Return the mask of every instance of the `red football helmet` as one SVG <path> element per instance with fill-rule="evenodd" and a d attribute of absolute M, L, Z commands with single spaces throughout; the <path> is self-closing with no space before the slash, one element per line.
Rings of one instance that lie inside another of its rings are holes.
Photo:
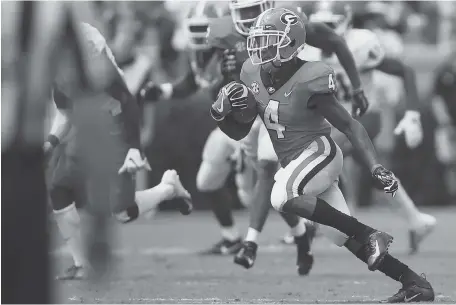
<path fill-rule="evenodd" d="M 299 52 L 304 49 L 306 38 L 306 33 L 305 24 L 300 13 L 291 9 L 283 8 L 271 8 L 262 13 L 257 19 L 251 29 L 247 41 L 247 49 L 251 60 L 254 65 L 261 65 L 270 62 L 277 63 L 278 66 L 282 62 L 286 62 L 297 56 Z"/>

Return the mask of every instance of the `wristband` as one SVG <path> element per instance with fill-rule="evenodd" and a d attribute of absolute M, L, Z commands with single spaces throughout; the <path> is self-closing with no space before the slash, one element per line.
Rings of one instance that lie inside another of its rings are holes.
<path fill-rule="evenodd" d="M 354 89 L 352 90 L 352 94 L 356 94 L 362 92 L 363 92 L 363 88 L 359 87 L 361 88 Z"/>
<path fill-rule="evenodd" d="M 383 166 L 380 164 L 376 164 L 374 165 L 373 165 L 371 169 L 371 173 L 375 173 L 373 172 L 378 168 Z"/>
<path fill-rule="evenodd" d="M 49 142 L 54 148 L 60 144 L 60 141 L 58 137 L 52 134 L 49 134 L 47 138 L 47 142 Z"/>

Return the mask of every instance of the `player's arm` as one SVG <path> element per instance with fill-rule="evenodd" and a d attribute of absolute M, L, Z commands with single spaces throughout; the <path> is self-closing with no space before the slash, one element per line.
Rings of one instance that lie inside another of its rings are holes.
<path fill-rule="evenodd" d="M 189 68 L 189 72 L 182 78 L 173 83 L 168 83 L 158 84 L 150 80 L 140 91 L 140 99 L 146 103 L 154 102 L 160 100 L 178 99 L 183 98 L 192 94 L 197 90 L 198 86 L 196 83 L 194 74 Z"/>
<path fill-rule="evenodd" d="M 56 112 L 52 122 L 51 129 L 44 144 L 43 148 L 46 155 L 50 154 L 54 148 L 58 146 L 62 140 L 70 131 L 72 127 L 72 123 L 69 116 L 69 112 L 71 111 L 71 102 L 69 98 L 56 88 L 54 88 L 52 94 L 54 102 L 56 106 Z"/>
<path fill-rule="evenodd" d="M 390 75 L 397 76 L 403 80 L 406 94 L 406 105 L 408 110 L 412 110 L 416 111 L 419 107 L 419 98 L 417 86 L 416 81 L 416 75 L 415 71 L 401 60 L 394 58 L 388 57 L 384 57 L 380 64 L 378 65 L 376 69 Z"/>
<path fill-rule="evenodd" d="M 315 109 L 320 114 L 324 117 L 336 128 L 346 135 L 349 140 L 360 155 L 364 163 L 370 170 L 374 178 L 385 191 L 385 192 L 390 193 L 394 196 L 398 188 L 398 183 L 392 172 L 386 169 L 379 163 L 374 146 L 367 132 L 360 122 L 352 117 L 345 109 L 337 99 L 333 93 L 328 93 L 324 94 L 315 94 L 310 100 L 308 106 Z"/>
<path fill-rule="evenodd" d="M 397 76 L 403 79 L 403 81 L 406 93 L 406 106 L 407 110 L 404 116 L 395 128 L 394 133 L 397 135 L 404 134 L 406 143 L 409 148 L 414 148 L 421 144 L 423 138 L 423 134 L 420 117 L 418 91 L 416 83 L 416 76 L 413 69 L 402 61 L 398 59 L 387 57 L 385 57 L 377 67 L 378 70 L 391 75 Z"/>
<path fill-rule="evenodd" d="M 98 67 L 103 73 L 102 77 L 109 81 L 105 88 L 106 93 L 108 94 L 120 103 L 121 112 L 120 114 L 122 118 L 128 145 L 132 148 L 140 150 L 140 115 L 139 106 L 135 98 L 130 92 L 124 79 L 122 70 L 118 66 L 111 50 L 108 46 L 105 39 L 97 29 L 90 25 L 82 22 L 79 29 L 86 40 L 85 57 L 88 61 L 88 66 Z"/>
<path fill-rule="evenodd" d="M 304 85 L 300 84 L 296 91 L 304 90 L 307 94 L 310 90 L 311 96 L 307 103 L 306 107 L 312 109 L 322 116 L 337 129 L 344 133 L 362 158 L 362 160 L 372 173 L 373 177 L 383 188 L 386 192 L 394 195 L 398 187 L 398 183 L 393 174 L 388 170 L 379 164 L 376 152 L 374 146 L 371 141 L 365 128 L 355 119 L 349 114 L 337 99 L 334 94 L 337 90 L 334 80 L 334 73 L 330 67 L 323 67 L 322 75 Z"/>

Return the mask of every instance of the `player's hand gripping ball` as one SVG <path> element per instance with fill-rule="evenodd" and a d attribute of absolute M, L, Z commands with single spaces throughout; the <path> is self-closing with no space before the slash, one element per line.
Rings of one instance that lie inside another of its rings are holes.
<path fill-rule="evenodd" d="M 232 115 L 235 120 L 240 123 L 250 123 L 256 118 L 257 114 L 257 110 L 256 101 L 254 96 L 250 89 L 245 85 L 237 82 L 233 82 L 228 85 L 233 84 L 231 88 L 227 88 L 230 92 L 228 95 L 230 100 L 232 111 Z"/>

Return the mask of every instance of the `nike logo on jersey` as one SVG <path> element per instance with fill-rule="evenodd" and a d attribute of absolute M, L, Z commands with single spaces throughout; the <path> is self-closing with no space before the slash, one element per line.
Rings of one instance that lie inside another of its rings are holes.
<path fill-rule="evenodd" d="M 404 302 L 410 302 L 416 298 L 417 297 L 421 295 L 421 293 L 418 293 L 409 298 L 408 299 L 406 295 L 404 298 Z"/>
<path fill-rule="evenodd" d="M 285 92 L 284 96 L 287 97 L 294 91 L 292 90 L 289 92 Z"/>

